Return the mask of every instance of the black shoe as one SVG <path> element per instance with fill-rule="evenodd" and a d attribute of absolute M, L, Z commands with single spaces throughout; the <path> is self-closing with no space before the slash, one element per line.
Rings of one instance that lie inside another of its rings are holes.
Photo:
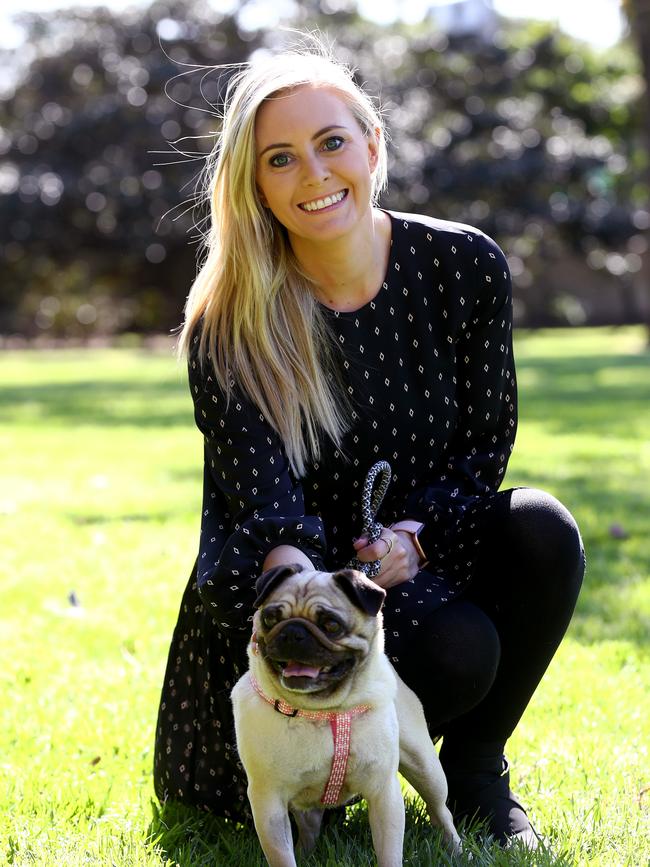
<path fill-rule="evenodd" d="M 530 821 L 525 810 L 510 790 L 509 766 L 504 756 L 498 760 L 482 758 L 472 763 L 474 767 L 467 769 L 443 765 L 447 778 L 449 790 L 448 803 L 456 823 L 463 819 L 485 823 L 486 831 L 494 837 L 501 846 L 508 847 L 519 841 L 530 849 L 537 849 L 541 841 Z"/>

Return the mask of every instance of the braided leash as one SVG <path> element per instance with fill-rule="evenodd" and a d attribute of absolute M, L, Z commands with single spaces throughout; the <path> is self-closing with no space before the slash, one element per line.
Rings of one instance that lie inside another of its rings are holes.
<path fill-rule="evenodd" d="M 375 543 L 380 536 L 382 525 L 376 522 L 375 518 L 383 500 L 390 482 L 392 471 L 387 461 L 379 461 L 371 467 L 367 475 L 363 490 L 361 510 L 363 525 L 362 535 L 367 535 L 369 544 Z M 379 573 L 381 566 L 380 560 L 373 561 L 365 563 L 360 561 L 355 557 L 348 563 L 348 567 L 364 572 L 370 579 Z M 379 487 L 373 491 L 375 480 L 380 475 Z"/>

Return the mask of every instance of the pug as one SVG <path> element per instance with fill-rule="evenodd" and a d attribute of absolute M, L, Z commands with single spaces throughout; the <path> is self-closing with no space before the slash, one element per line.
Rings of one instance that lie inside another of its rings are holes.
<path fill-rule="evenodd" d="M 460 851 L 460 841 L 446 803 L 447 783 L 426 725 L 422 707 L 416 695 L 402 682 L 384 653 L 381 609 L 386 592 L 360 572 L 349 568 L 333 573 L 310 571 L 294 565 L 273 567 L 257 580 L 253 635 L 248 647 L 249 669 L 232 690 L 237 746 L 248 780 L 248 795 L 259 840 L 270 867 L 296 867 L 289 813 L 293 814 L 298 830 L 297 850 L 306 855 L 315 845 L 324 809 L 345 804 L 359 795 L 367 801 L 373 843 L 379 867 L 397 867 L 402 864 L 405 811 L 397 770 L 423 797 L 432 824 L 441 828 L 449 852 Z"/>

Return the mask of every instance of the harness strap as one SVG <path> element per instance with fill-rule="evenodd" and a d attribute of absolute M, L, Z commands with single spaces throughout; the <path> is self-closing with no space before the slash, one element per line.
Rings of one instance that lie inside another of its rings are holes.
<path fill-rule="evenodd" d="M 360 705 L 342 712 L 320 711 L 312 711 L 295 708 L 280 699 L 273 699 L 265 694 L 254 677 L 250 675 L 251 683 L 260 697 L 273 706 L 276 711 L 285 716 L 305 718 L 315 722 L 328 721 L 331 729 L 333 741 L 333 756 L 330 774 L 321 799 L 321 803 L 326 806 L 335 806 L 338 802 L 345 779 L 350 750 L 351 728 L 353 718 L 370 710 L 370 705 Z"/>

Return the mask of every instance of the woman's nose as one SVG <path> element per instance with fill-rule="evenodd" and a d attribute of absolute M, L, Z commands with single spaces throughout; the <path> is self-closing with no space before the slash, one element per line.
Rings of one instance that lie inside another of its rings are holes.
<path fill-rule="evenodd" d="M 326 181 L 331 174 L 319 155 L 315 154 L 305 159 L 304 163 L 303 182 L 310 186 L 320 185 Z"/>

